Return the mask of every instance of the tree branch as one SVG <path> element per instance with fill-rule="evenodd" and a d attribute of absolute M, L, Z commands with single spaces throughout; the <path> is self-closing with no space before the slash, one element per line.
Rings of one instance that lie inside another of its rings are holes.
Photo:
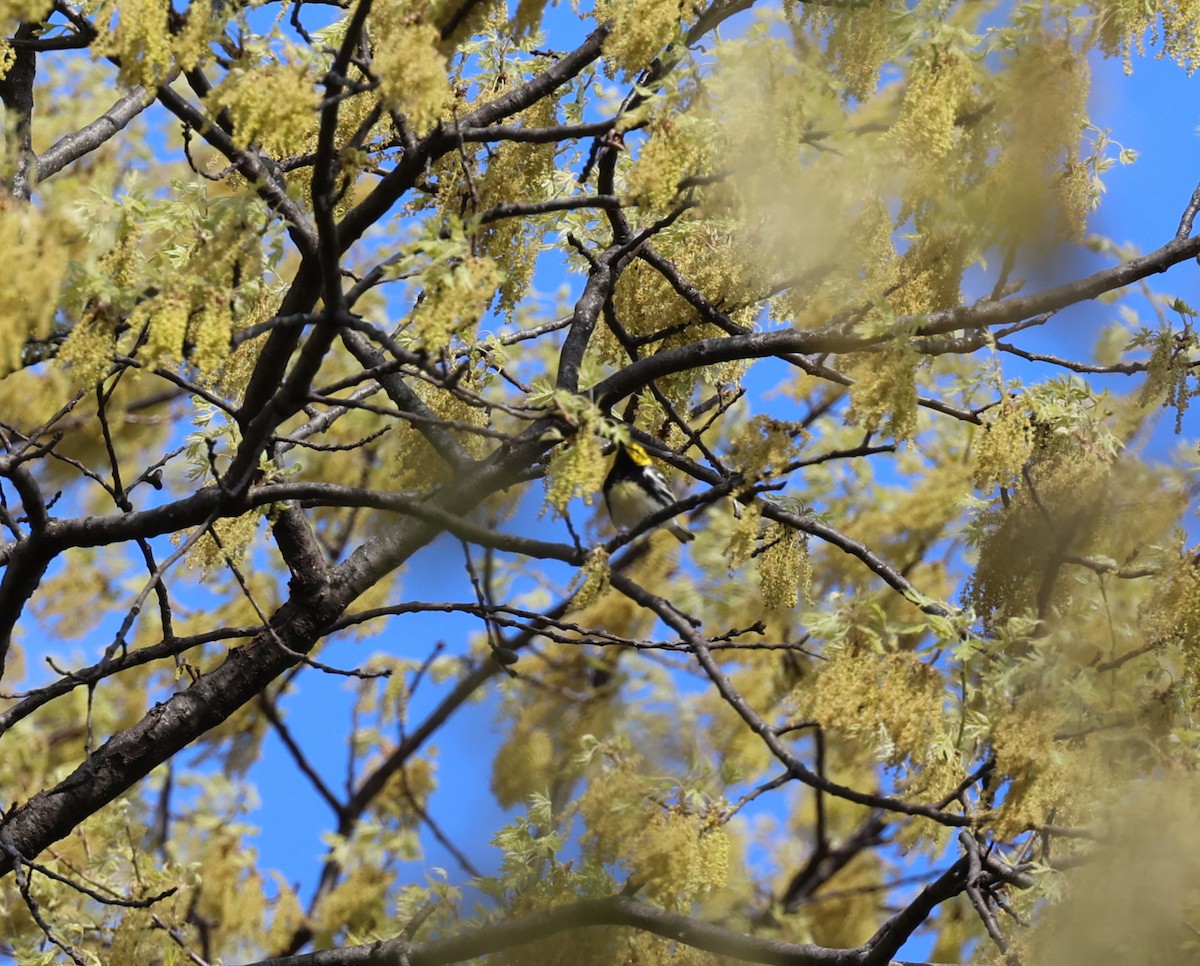
<path fill-rule="evenodd" d="M 59 139 L 36 159 L 36 177 L 39 182 L 46 180 L 71 163 L 97 149 L 123 129 L 155 100 L 155 95 L 143 87 L 135 86 L 121 97 L 105 112 L 84 127 Z"/>
<path fill-rule="evenodd" d="M 854 966 L 861 958 L 858 950 L 843 950 L 757 938 L 648 905 L 628 896 L 619 895 L 601 899 L 582 900 L 534 913 L 512 921 L 478 926 L 452 937 L 415 943 L 403 936 L 383 942 L 263 960 L 254 966 L 419 966 L 443 966 L 535 942 L 566 931 L 592 927 L 627 926 L 647 931 L 715 954 L 752 962 L 790 966 Z"/>
<path fill-rule="evenodd" d="M 891 797 L 864 793 L 833 782 L 809 769 L 789 752 L 772 729 L 737 690 L 712 657 L 706 640 L 697 631 L 692 621 L 664 599 L 648 592 L 621 574 L 614 573 L 609 576 L 612 586 L 640 605 L 652 611 L 688 643 L 704 671 L 725 701 L 766 745 L 774 757 L 787 767 L 790 773 L 809 786 L 858 804 L 904 814 L 926 817 L 945 825 L 955 827 L 972 825 L 972 817 L 946 812 L 938 807 L 905 802 Z"/>

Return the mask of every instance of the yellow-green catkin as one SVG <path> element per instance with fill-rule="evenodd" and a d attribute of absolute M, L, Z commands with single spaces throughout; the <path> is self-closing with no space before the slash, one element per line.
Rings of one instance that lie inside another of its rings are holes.
<path fill-rule="evenodd" d="M 491 789 L 502 807 L 512 807 L 533 792 L 545 793 L 560 772 L 554 740 L 548 731 L 539 726 L 522 723 L 514 727 L 509 737 L 497 751 L 492 770 Z"/>
<path fill-rule="evenodd" d="M 1024 708 L 1002 715 L 994 723 L 991 733 L 991 740 L 996 758 L 995 774 L 999 777 L 1006 777 L 1012 780 L 999 813 L 993 820 L 996 834 L 1005 837 L 1016 835 L 1033 825 L 1048 822 L 1067 794 L 1071 780 L 1069 768 L 1070 756 L 1055 753 L 1055 732 L 1062 728 L 1061 716 L 1050 711 Z"/>
<path fill-rule="evenodd" d="M 205 578 L 230 564 L 237 565 L 243 558 L 254 538 L 262 513 L 257 509 L 240 516 L 217 521 L 211 526 L 211 530 L 199 539 L 186 556 L 187 566 L 201 570 Z M 212 536 L 212 530 L 216 533 L 220 543 Z"/>
<path fill-rule="evenodd" d="M 248 68 L 239 67 L 230 71 L 226 77 L 207 97 L 209 112 L 227 111 L 233 123 L 233 139 L 240 148 L 259 143 L 269 154 L 281 157 L 302 153 L 312 142 L 317 132 L 319 96 L 314 77 L 304 65 L 272 63 Z"/>
<path fill-rule="evenodd" d="M 620 74 L 623 79 L 628 79 L 656 58 L 677 33 L 682 18 L 694 8 L 692 4 L 673 0 L 597 0 L 594 15 L 599 22 L 610 22 L 612 26 L 610 35 L 605 44 L 605 70 L 611 77 Z"/>
<path fill-rule="evenodd" d="M 791 528 L 772 522 L 764 533 L 764 549 L 758 560 L 758 572 L 764 603 L 768 609 L 786 609 L 794 607 L 811 582 L 811 565 L 806 542 L 802 534 Z"/>
<path fill-rule="evenodd" d="M 918 359 L 917 353 L 905 344 L 891 347 L 877 353 L 862 353 L 850 357 L 846 370 L 855 380 L 850 389 L 851 403 L 847 418 L 850 423 L 861 426 L 868 431 L 883 431 L 900 441 L 911 438 L 916 429 L 917 401 L 915 370 Z"/>
<path fill-rule="evenodd" d="M 211 57 L 210 42 L 222 24 L 213 15 L 213 0 L 190 0 L 182 29 L 175 35 L 172 46 L 175 57 L 182 70 L 192 70 L 204 65 Z"/>
<path fill-rule="evenodd" d="M 380 82 L 380 93 L 386 105 L 404 115 L 415 134 L 424 134 L 437 123 L 446 112 L 451 97 L 446 58 L 438 49 L 439 33 L 431 23 L 414 23 L 379 14 L 374 19 L 376 26 L 373 66 Z"/>
<path fill-rule="evenodd" d="M 633 203 L 655 211 L 668 210 L 677 200 L 681 183 L 687 176 L 705 173 L 711 168 L 711 162 L 705 123 L 689 114 L 665 110 L 649 125 L 647 138 L 628 177 L 627 190 Z"/>
<path fill-rule="evenodd" d="M 7 21 L 39 21 L 49 14 L 53 5 L 49 0 L 5 0 L 0 7 L 0 16 Z"/>
<path fill-rule="evenodd" d="M 212 0 L 191 0 L 180 28 L 172 33 L 169 23 L 171 4 L 162 0 L 106 0 L 95 5 L 93 22 L 101 33 L 92 52 L 98 56 L 110 56 L 120 63 L 120 79 L 123 86 L 139 85 L 150 90 L 168 81 L 175 70 L 190 70 L 202 65 L 212 57 L 211 40 L 224 29 L 225 19 L 215 11 Z"/>
<path fill-rule="evenodd" d="M 653 813 L 627 845 L 627 861 L 649 896 L 670 905 L 687 904 L 723 885 L 727 874 L 728 840 L 723 828 L 706 830 L 702 817 L 667 808 Z"/>
<path fill-rule="evenodd" d="M 1196 334 L 1188 327 L 1183 333 L 1176 333 L 1168 329 L 1160 332 L 1154 337 L 1152 353 L 1147 363 L 1147 375 L 1137 399 L 1139 406 L 1149 406 L 1161 400 L 1162 406 L 1175 408 L 1175 432 L 1178 436 L 1182 431 L 1182 422 L 1191 398 L 1200 394 L 1200 384 L 1193 374 L 1191 358 L 1198 343 Z"/>
<path fill-rule="evenodd" d="M 233 326 L 233 319 L 228 303 L 222 300 L 214 300 L 201 307 L 189 329 L 193 345 L 190 357 L 193 364 L 203 372 L 210 372 L 216 369 L 226 357 Z"/>
<path fill-rule="evenodd" d="M 424 296 L 414 313 L 412 329 L 420 345 L 433 353 L 439 353 L 446 349 L 452 335 L 471 329 L 486 310 L 502 281 L 503 276 L 496 262 L 489 257 L 469 255 L 448 266 L 439 266 L 426 277 Z"/>
<path fill-rule="evenodd" d="M 1132 54 L 1145 55 L 1145 35 L 1152 31 L 1151 44 L 1161 41 L 1162 47 L 1159 56 L 1168 55 L 1191 75 L 1200 65 L 1200 50 L 1195 25 L 1200 15 L 1194 0 L 1176 0 L 1170 3 L 1150 4 L 1134 0 L 1112 0 L 1103 4 L 1103 14 L 1096 19 L 1097 33 L 1101 49 L 1107 54 L 1122 56 L 1125 74 L 1133 74 Z"/>
<path fill-rule="evenodd" d="M 1020 398 L 1006 397 L 995 410 L 977 449 L 974 467 L 974 484 L 982 490 L 995 485 L 1007 485 L 1015 479 L 1032 454 L 1033 446 L 1033 433 L 1029 414 Z"/>
<path fill-rule="evenodd" d="M 757 501 L 742 506 L 740 516 L 735 517 L 731 525 L 726 552 L 730 568 L 736 568 L 746 561 L 754 551 L 761 526 L 761 509 Z"/>
<path fill-rule="evenodd" d="M 890 134 L 909 160 L 919 166 L 931 164 L 948 155 L 954 148 L 956 136 L 956 120 L 962 106 L 969 98 L 974 82 L 974 69 L 965 55 L 951 50 L 939 50 L 930 53 L 915 65 L 904 99 L 900 115 Z"/>
<path fill-rule="evenodd" d="M 1017 51 L 1002 78 L 994 110 L 1005 123 L 1007 131 L 1002 153 L 988 174 L 988 192 L 997 215 L 1020 234 L 1082 240 L 1088 216 L 1098 203 L 1100 187 L 1091 168 L 1080 159 L 1080 127 L 1086 123 L 1090 82 L 1089 61 L 1065 39 L 1048 37 L 1033 40 Z M 1030 100 L 1028 91 L 1037 89 L 1043 96 Z"/>
<path fill-rule="evenodd" d="M 1139 606 L 1139 624 L 1144 630 L 1147 640 L 1165 647 L 1178 648 L 1183 655 L 1183 677 L 1187 685 L 1182 692 L 1193 697 L 1189 702 L 1192 713 L 1200 713 L 1200 652 L 1195 643 L 1200 639 L 1200 570 L 1196 563 L 1194 550 L 1180 549 L 1179 554 L 1169 561 L 1163 573 L 1156 578 L 1154 590 Z"/>
<path fill-rule="evenodd" d="M 147 335 L 145 343 L 139 351 L 141 356 L 153 365 L 171 365 L 182 360 L 191 306 L 188 296 L 177 289 L 168 289 L 140 304 L 130 316 L 130 325 L 136 332 L 145 327 Z"/>
<path fill-rule="evenodd" d="M 729 869 L 729 840 L 724 828 L 702 813 L 693 812 L 676 805 L 663 805 L 656 781 L 638 772 L 635 762 L 624 755 L 592 776 L 587 789 L 578 800 L 579 814 L 586 826 L 585 840 L 595 856 L 602 862 L 623 861 L 654 900 L 677 908 L 702 898 L 724 885 Z"/>
<path fill-rule="evenodd" d="M 111 34 L 99 45 L 103 52 L 118 57 L 121 66 L 120 80 L 123 85 L 154 88 L 168 79 L 171 61 L 171 35 L 168 25 L 169 4 L 159 0 L 122 0 L 118 14 L 115 3 L 111 8 L 115 15 Z"/>
<path fill-rule="evenodd" d="M 812 17 L 822 16 L 830 24 L 827 51 L 835 72 L 843 78 L 846 86 L 846 95 L 863 101 L 873 94 L 878 84 L 881 66 L 894 43 L 894 29 L 897 13 L 891 3 L 877 1 L 854 7 L 831 7 L 803 4 L 805 14 Z"/>
<path fill-rule="evenodd" d="M 571 440 L 559 447 L 548 466 L 545 478 L 545 506 L 560 514 L 564 513 L 570 500 L 579 495 L 589 506 L 601 494 L 603 481 L 607 473 L 607 467 L 599 437 L 587 432 L 580 432 Z"/>
<path fill-rule="evenodd" d="M 6 269 L 0 282 L 0 302 L 5 308 L 5 316 L 0 329 L 0 376 L 6 375 L 19 367 L 26 340 L 33 338 L 43 338 L 48 335 L 58 301 L 59 289 L 66 270 L 68 250 L 64 237 L 65 227 L 36 208 L 4 200 L 0 205 L 0 257 Z"/>
<path fill-rule="evenodd" d="M 571 611 L 578 611 L 590 606 L 598 600 L 608 588 L 610 576 L 609 555 L 603 547 L 597 546 L 591 550 L 584 565 L 577 576 L 579 586 L 571 600 Z"/>
<path fill-rule="evenodd" d="M 552 195 L 555 170 L 555 144 L 505 143 L 491 150 L 491 158 L 481 177 L 476 179 L 476 194 L 480 211 L 502 204 L 540 201 Z M 486 253 L 500 266 L 497 309 L 510 317 L 529 289 L 546 223 L 539 220 L 507 219 L 499 219 L 479 227 L 475 238 L 481 252 Z M 559 123 L 558 103 L 552 98 L 544 98 L 518 115 L 522 124 L 529 127 L 547 127 Z"/>
<path fill-rule="evenodd" d="M 863 650 L 846 648 L 824 666 L 816 688 L 809 689 L 807 711 L 826 728 L 874 747 L 876 758 L 891 765 L 898 765 L 906 761 L 922 766 L 929 752 L 936 747 L 943 717 L 944 683 L 939 673 L 910 653 L 900 652 L 882 655 Z"/>
<path fill-rule="evenodd" d="M 109 371 L 112 360 L 112 352 L 114 341 L 113 326 L 101 316 L 89 310 L 73 327 L 61 347 L 56 362 L 68 370 L 78 387 L 92 386 Z"/>
<path fill-rule="evenodd" d="M 755 416 L 738 432 L 731 442 L 730 454 L 744 478 L 750 482 L 765 479 L 780 471 L 796 458 L 808 437 L 807 433 L 798 425 L 764 416 Z"/>

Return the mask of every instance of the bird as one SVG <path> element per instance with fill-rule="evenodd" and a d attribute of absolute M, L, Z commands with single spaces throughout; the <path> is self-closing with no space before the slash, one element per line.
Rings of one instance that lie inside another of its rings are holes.
<path fill-rule="evenodd" d="M 621 530 L 633 528 L 654 513 L 675 503 L 676 499 L 664 477 L 655 467 L 647 451 L 637 442 L 618 443 L 614 462 L 603 484 L 603 492 L 609 515 L 614 525 Z M 670 519 L 658 525 L 669 531 L 680 541 L 685 543 L 694 539 L 694 535 L 683 526 Z"/>

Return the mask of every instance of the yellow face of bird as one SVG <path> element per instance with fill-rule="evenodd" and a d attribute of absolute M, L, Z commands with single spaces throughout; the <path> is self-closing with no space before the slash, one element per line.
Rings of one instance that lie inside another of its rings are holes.
<path fill-rule="evenodd" d="M 639 444 L 635 442 L 624 443 L 624 448 L 633 462 L 639 466 L 644 467 L 652 465 L 652 460 L 644 448 Z"/>

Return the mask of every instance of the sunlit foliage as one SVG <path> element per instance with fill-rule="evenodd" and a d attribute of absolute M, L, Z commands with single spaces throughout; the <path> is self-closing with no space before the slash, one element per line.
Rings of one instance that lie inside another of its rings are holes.
<path fill-rule="evenodd" d="M 1168 273 L 1200 256 L 1195 199 L 1160 199 L 1180 230 L 1145 255 L 1096 234 L 1107 173 L 1137 159 L 1089 108 L 1096 64 L 1165 55 L 1187 74 L 1198 64 L 1196 3 L 660 0 L 277 3 L 16 2 L 1 7 L 0 94 L 6 109 L 0 216 L 0 675 L 0 960 L 92 964 L 319 961 L 694 964 L 739 960 L 874 966 L 897 958 L 1042 963 L 1194 962 L 1200 925 L 1200 840 L 1191 830 L 1200 753 L 1200 551 L 1195 542 L 1197 316 Z M 696 540 L 611 531 L 601 492 L 617 443 L 647 448 Z M 255 845 L 258 830 L 293 826 L 287 861 Z M 445 829 L 469 814 L 471 842 Z"/>

